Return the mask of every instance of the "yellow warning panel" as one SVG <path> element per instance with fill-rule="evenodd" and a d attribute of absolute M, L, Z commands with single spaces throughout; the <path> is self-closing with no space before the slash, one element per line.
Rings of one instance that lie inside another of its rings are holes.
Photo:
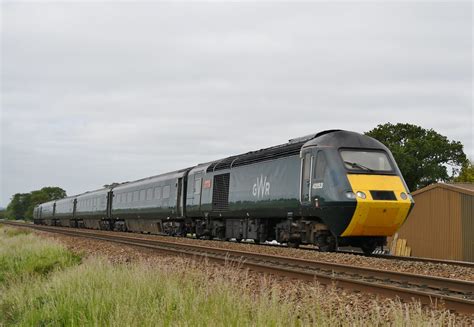
<path fill-rule="evenodd" d="M 410 198 L 402 199 L 400 195 L 402 192 L 408 193 L 400 177 L 397 176 L 358 174 L 349 174 L 348 178 L 354 193 L 361 192 L 365 194 L 366 198 L 357 197 L 357 206 L 353 216 L 349 225 L 340 236 L 392 236 L 404 222 L 408 214 L 411 204 Z M 393 191 L 397 200 L 374 200 L 371 195 L 370 191 Z"/>

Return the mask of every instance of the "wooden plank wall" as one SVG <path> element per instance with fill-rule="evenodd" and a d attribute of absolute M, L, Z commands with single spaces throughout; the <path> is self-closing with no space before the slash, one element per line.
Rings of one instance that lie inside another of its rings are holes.
<path fill-rule="evenodd" d="M 404 225 L 401 228 L 398 233 L 399 238 L 407 240 L 407 245 L 411 246 L 411 255 L 414 256 L 455 260 L 463 260 L 462 239 L 461 206 L 461 195 L 457 192 L 441 188 L 434 188 L 434 189 L 415 195 L 415 206 Z"/>

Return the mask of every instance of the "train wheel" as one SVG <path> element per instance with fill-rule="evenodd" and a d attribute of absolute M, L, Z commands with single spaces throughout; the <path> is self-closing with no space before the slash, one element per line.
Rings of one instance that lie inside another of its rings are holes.
<path fill-rule="evenodd" d="M 366 242 L 361 245 L 361 248 L 365 255 L 371 255 L 373 253 L 377 246 L 377 243 L 375 242 Z"/>
<path fill-rule="evenodd" d="M 317 244 L 319 251 L 324 252 L 334 252 L 336 249 L 336 243 L 335 239 L 332 235 L 328 235 L 322 234 L 317 237 Z"/>
<path fill-rule="evenodd" d="M 300 242 L 298 241 L 289 241 L 287 244 L 289 248 L 299 248 Z"/>

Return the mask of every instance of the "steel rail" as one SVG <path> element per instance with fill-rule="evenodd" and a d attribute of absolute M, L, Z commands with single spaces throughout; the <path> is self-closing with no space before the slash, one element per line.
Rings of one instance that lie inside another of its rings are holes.
<path fill-rule="evenodd" d="M 339 287 L 369 293 L 375 293 L 385 297 L 398 297 L 406 301 L 416 299 L 425 304 L 430 304 L 442 301 L 448 309 L 464 313 L 474 313 L 474 282 L 376 269 L 363 267 L 349 266 L 341 264 L 295 258 L 211 247 L 168 241 L 146 239 L 101 231 L 81 230 L 63 227 L 41 226 L 29 224 L 16 224 L 6 223 L 12 225 L 33 228 L 39 230 L 73 236 L 83 237 L 154 249 L 170 253 L 198 257 L 203 257 L 216 261 L 225 261 L 241 264 L 253 270 L 283 275 L 304 280 L 317 281 L 324 285 L 335 285 Z"/>
<path fill-rule="evenodd" d="M 452 260 L 436 259 L 432 258 L 414 257 L 410 256 L 410 257 L 399 256 L 387 254 L 372 254 L 368 257 L 382 258 L 380 259 L 396 260 L 427 263 L 440 264 L 453 265 L 462 266 L 470 268 L 474 268 L 474 262 Z M 338 251 L 338 253 L 353 254 L 355 255 L 368 256 L 362 253 L 347 251 Z"/>

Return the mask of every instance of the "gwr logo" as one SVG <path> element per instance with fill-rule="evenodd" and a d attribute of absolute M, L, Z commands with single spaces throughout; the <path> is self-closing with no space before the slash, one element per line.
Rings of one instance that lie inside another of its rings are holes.
<path fill-rule="evenodd" d="M 257 181 L 253 186 L 252 192 L 254 197 L 258 197 L 256 198 L 262 197 L 266 195 L 269 195 L 270 191 L 270 182 L 267 182 L 267 176 L 263 177 L 263 175 L 262 174 L 260 178 L 257 177 Z"/>

